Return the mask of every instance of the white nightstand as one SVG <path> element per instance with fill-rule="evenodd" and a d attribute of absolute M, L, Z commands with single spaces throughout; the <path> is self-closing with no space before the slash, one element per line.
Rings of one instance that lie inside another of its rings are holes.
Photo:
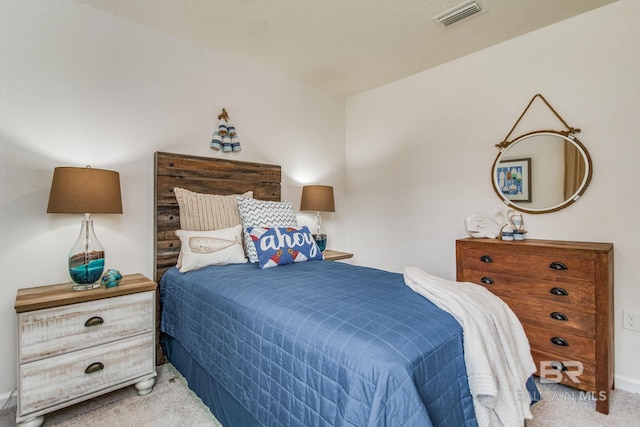
<path fill-rule="evenodd" d="M 22 289 L 17 292 L 15 307 L 18 316 L 18 399 L 16 422 L 18 426 L 38 426 L 43 423 L 45 414 L 135 383 L 140 395 L 150 393 L 155 382 L 155 309 L 156 283 L 139 274 L 125 275 L 117 287 L 80 291 L 72 291 L 71 283 Z"/>

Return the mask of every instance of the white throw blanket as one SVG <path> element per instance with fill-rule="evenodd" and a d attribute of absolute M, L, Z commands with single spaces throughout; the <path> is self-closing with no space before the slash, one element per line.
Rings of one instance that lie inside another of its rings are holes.
<path fill-rule="evenodd" d="M 427 298 L 438 307 L 450 313 L 460 324 L 463 330 L 465 362 L 477 420 L 480 427 L 522 426 L 525 419 L 531 419 L 529 394 L 526 388 L 526 381 L 535 371 L 535 365 L 530 352 L 529 343 L 519 320 L 505 303 L 482 286 L 467 282 L 453 282 L 431 275 L 416 267 L 407 267 L 404 272 L 405 284 L 414 291 Z"/>

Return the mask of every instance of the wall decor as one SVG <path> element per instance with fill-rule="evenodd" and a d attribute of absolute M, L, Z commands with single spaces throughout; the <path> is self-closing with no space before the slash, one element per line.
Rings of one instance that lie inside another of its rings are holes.
<path fill-rule="evenodd" d="M 223 152 L 237 152 L 241 150 L 240 144 L 235 126 L 232 122 L 225 108 L 223 108 L 221 113 L 218 117 L 219 122 L 211 141 L 211 148 L 215 150 L 220 150 Z"/>
<path fill-rule="evenodd" d="M 586 148 L 575 135 L 580 129 L 569 126 L 540 93 L 536 94 L 531 100 L 503 141 L 497 144 L 499 151 L 491 170 L 491 179 L 494 190 L 500 199 L 509 207 L 525 213 L 541 214 L 554 212 L 567 207 L 582 197 L 591 180 L 593 168 L 591 158 Z M 542 130 L 532 131 L 511 139 L 512 134 L 533 103 L 537 99 L 541 100 L 563 125 L 566 130 Z M 509 175 L 506 171 L 515 169 L 517 179 L 509 181 Z M 507 164 L 514 167 L 506 170 Z M 522 176 L 519 182 L 521 170 Z"/>

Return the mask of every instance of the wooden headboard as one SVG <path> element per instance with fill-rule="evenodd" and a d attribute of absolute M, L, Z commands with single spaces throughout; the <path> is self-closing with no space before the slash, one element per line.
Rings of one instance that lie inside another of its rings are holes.
<path fill-rule="evenodd" d="M 155 229 L 154 280 L 158 283 L 166 270 L 176 264 L 180 250 L 180 241 L 174 233 L 180 228 L 180 214 L 178 204 L 173 192 L 174 186 L 201 193 L 225 195 L 242 193 L 252 190 L 256 199 L 278 201 L 281 197 L 281 166 L 273 165 L 161 152 L 155 152 L 155 189 L 154 193 L 155 207 Z"/>
<path fill-rule="evenodd" d="M 281 166 L 272 165 L 162 152 L 155 152 L 154 209 L 154 281 L 159 284 L 163 274 L 170 268 L 176 265 L 180 249 L 180 241 L 174 233 L 180 228 L 180 214 L 178 204 L 173 192 L 174 187 L 184 188 L 195 192 L 220 195 L 239 194 L 252 190 L 255 198 L 263 200 L 280 201 L 281 195 Z M 160 344 L 159 324 L 161 312 L 160 295 L 156 296 L 156 362 L 159 366 L 167 361 Z"/>

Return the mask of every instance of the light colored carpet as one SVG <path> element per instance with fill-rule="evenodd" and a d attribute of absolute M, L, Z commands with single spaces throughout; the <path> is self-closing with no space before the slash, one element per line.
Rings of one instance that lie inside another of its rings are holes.
<path fill-rule="evenodd" d="M 197 396 L 189 390 L 183 377 L 169 363 L 158 367 L 158 378 L 153 391 L 145 396 L 138 396 L 134 386 L 125 388 L 74 406 L 46 415 L 44 427 L 54 426 L 67 427 L 210 427 L 221 427 L 220 424 Z M 640 394 L 614 390 L 611 394 L 610 415 L 605 415 L 595 412 L 595 402 L 586 399 L 576 390 L 561 385 L 537 383 L 543 400 L 532 407 L 534 419 L 527 421 L 526 427 L 569 427 L 634 426 L 640 425 Z M 15 407 L 0 411 L 0 426 L 15 426 Z"/>
<path fill-rule="evenodd" d="M 138 395 L 135 387 L 131 386 L 46 415 L 43 427 L 57 426 L 62 427 L 143 427 L 147 426 L 162 427 L 222 427 L 201 400 L 188 388 L 184 379 L 171 364 L 165 364 L 157 368 L 158 375 L 152 392 L 143 396 Z M 11 407 L 0 412 L 0 426 L 15 426 L 15 415 L 16 407 Z"/>
<path fill-rule="evenodd" d="M 586 398 L 586 394 L 572 388 L 558 384 L 540 384 L 538 381 L 537 385 L 543 400 L 535 404 L 532 408 L 533 420 L 527 420 L 526 427 L 589 427 L 612 426 L 630 427 L 640 425 L 640 394 L 633 393 L 620 390 L 613 390 L 610 394 L 610 410 L 608 416 L 595 411 L 595 402 Z"/>

